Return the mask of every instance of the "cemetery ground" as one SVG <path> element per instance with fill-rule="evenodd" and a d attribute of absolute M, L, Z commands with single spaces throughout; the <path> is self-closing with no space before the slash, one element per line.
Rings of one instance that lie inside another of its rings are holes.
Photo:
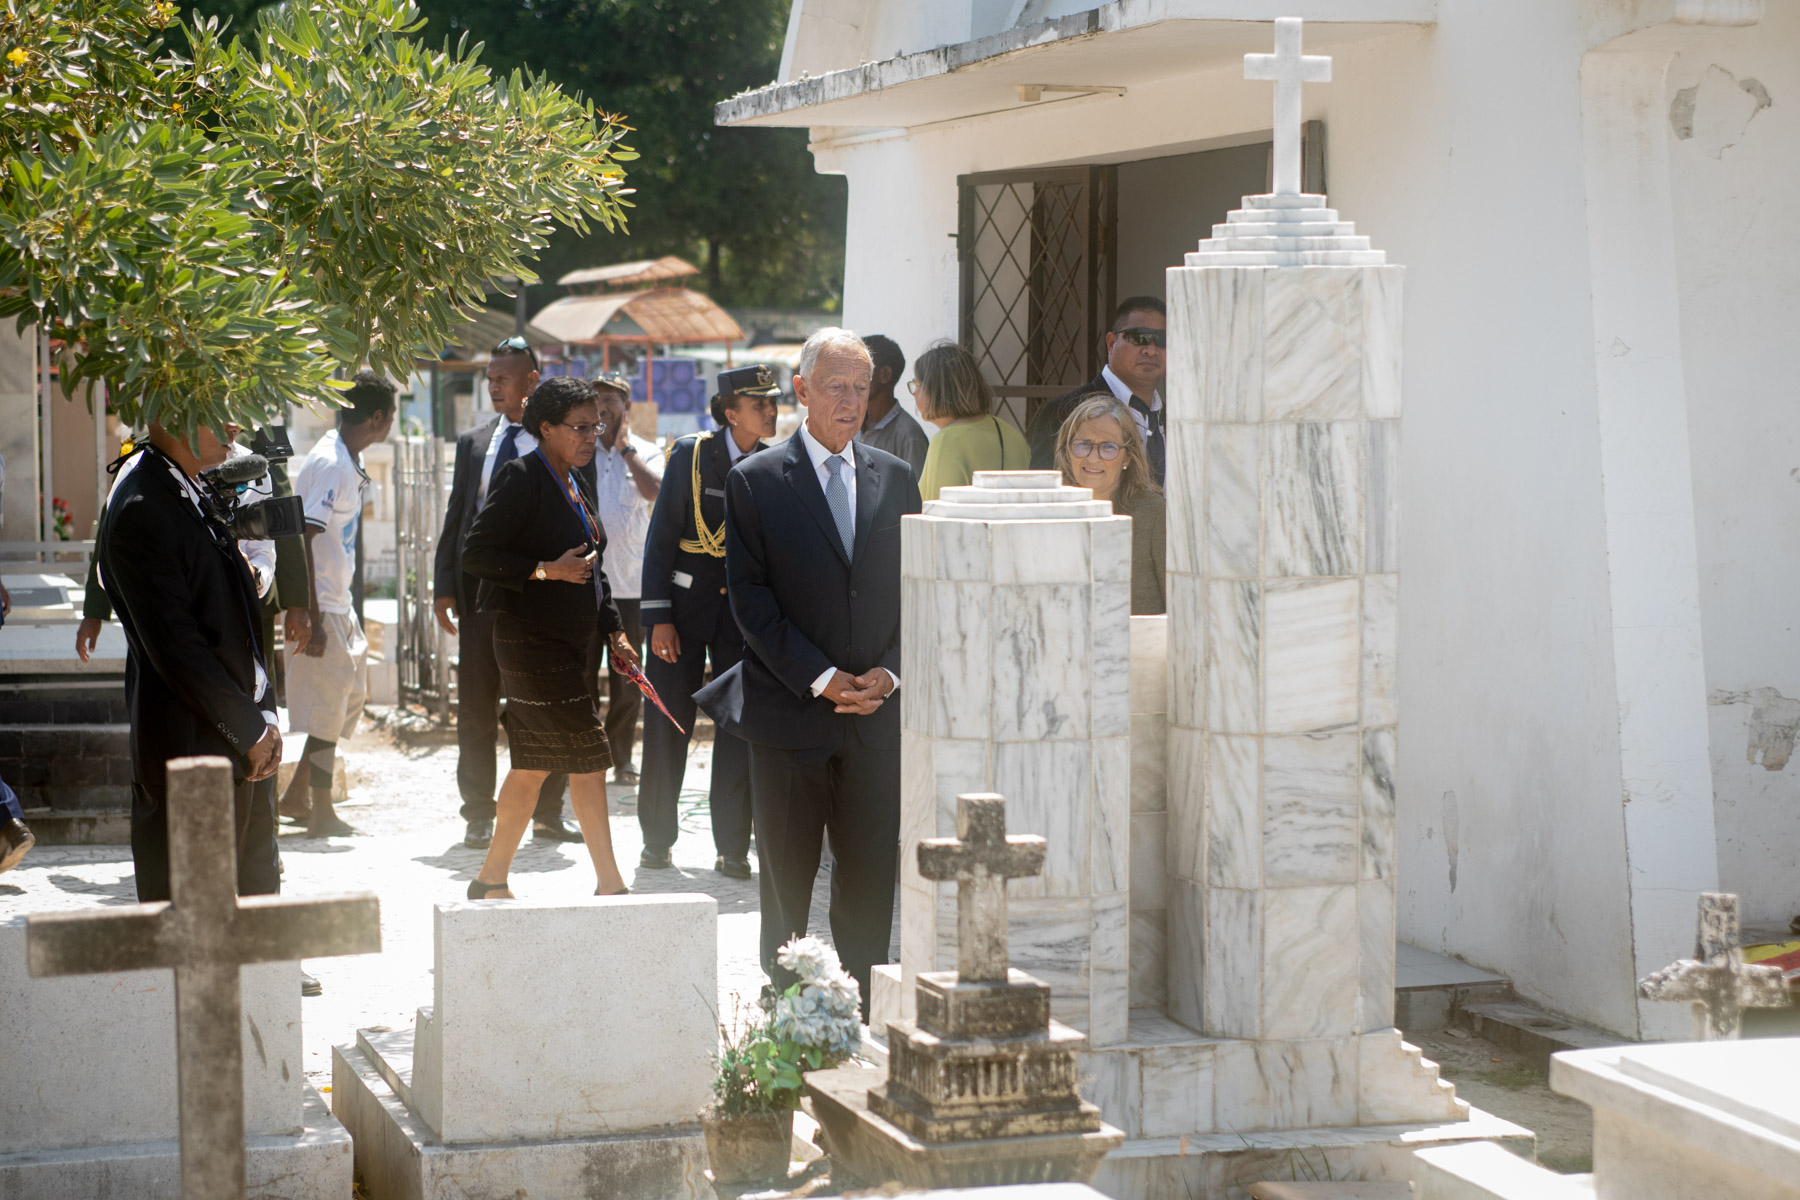
<path fill-rule="evenodd" d="M 381 896 L 383 947 L 381 954 L 311 960 L 303 965 L 322 982 L 323 993 L 302 1002 L 305 1073 L 313 1086 L 330 1091 L 330 1045 L 351 1040 L 357 1028 L 407 1028 L 432 994 L 432 903 L 461 899 L 484 854 L 463 846 L 455 778 L 454 734 L 401 711 L 372 707 L 360 733 L 344 747 L 350 798 L 341 810 L 362 835 L 324 841 L 308 840 L 293 824 L 281 826 L 284 894 L 296 896 L 367 889 Z M 703 788 L 710 771 L 710 726 L 702 721 L 689 758 L 674 871 L 644 871 L 635 866 L 642 846 L 635 815 L 636 786 L 609 785 L 615 857 L 635 893 L 702 892 L 719 904 L 719 1011 L 729 1020 L 733 1001 L 752 1003 L 764 979 L 757 965 L 758 886 L 716 874 Z M 1550 1092 L 1542 1066 L 1530 1056 L 1453 1027 L 1407 1032 L 1470 1103 L 1537 1132 L 1539 1161 L 1562 1172 L 1589 1170 L 1592 1122 L 1585 1104 Z M 0 880 L 0 906 L 15 911 L 40 911 L 135 902 L 128 846 L 38 846 L 19 868 Z M 511 881 L 520 898 L 573 901 L 592 894 L 592 870 L 582 844 L 537 842 L 527 835 L 512 869 Z M 812 931 L 827 939 L 828 867 L 815 888 Z M 607 954 L 605 946 L 545 945 L 543 955 Z M 531 980 L 517 980 L 519 1021 L 532 1021 Z"/>

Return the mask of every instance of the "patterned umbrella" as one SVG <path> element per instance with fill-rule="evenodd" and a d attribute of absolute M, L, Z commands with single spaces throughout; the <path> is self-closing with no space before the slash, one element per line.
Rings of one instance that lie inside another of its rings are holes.
<path fill-rule="evenodd" d="M 638 688 L 676 727 L 685 736 L 687 732 L 675 719 L 669 711 L 650 682 L 639 667 L 621 662 L 616 665 L 621 674 L 635 684 Z"/>

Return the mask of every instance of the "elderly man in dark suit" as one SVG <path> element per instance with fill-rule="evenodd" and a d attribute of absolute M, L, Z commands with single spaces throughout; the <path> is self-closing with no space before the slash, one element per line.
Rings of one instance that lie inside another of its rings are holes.
<path fill-rule="evenodd" d="M 784 448 L 746 457 L 730 471 L 726 488 L 726 558 L 729 598 L 749 653 L 696 697 L 720 728 L 750 743 L 752 810 L 761 870 L 761 949 L 764 968 L 779 989 L 794 980 L 775 960 L 780 945 L 805 932 L 823 838 L 828 835 L 834 859 L 830 912 L 831 934 L 841 959 L 861 988 L 866 1018 L 871 966 L 888 958 L 898 857 L 900 713 L 890 698 L 900 683 L 901 516 L 921 511 L 919 489 L 905 461 L 853 441 L 862 424 L 872 377 L 871 356 L 855 333 L 828 327 L 807 339 L 793 386 L 807 413 L 805 423 Z"/>
<path fill-rule="evenodd" d="M 523 337 L 503 340 L 492 352 L 486 373 L 490 399 L 498 415 L 457 438 L 451 490 L 435 556 L 434 598 L 439 625 L 459 640 L 457 726 L 459 756 L 457 774 L 467 847 L 484 850 L 490 843 L 496 811 L 495 794 L 500 677 L 493 649 L 494 613 L 476 612 L 477 581 L 462 568 L 463 543 L 498 468 L 535 450 L 536 441 L 520 422 L 527 399 L 541 378 L 535 353 Z M 556 772 L 543 782 L 533 821 L 534 836 L 559 841 L 580 841 L 581 834 L 564 823 L 562 813 L 566 776 Z M 582 475 L 591 495 L 591 467 Z"/>
<path fill-rule="evenodd" d="M 239 894 L 266 894 L 280 891 L 272 791 L 252 785 L 273 776 L 280 765 L 281 745 L 261 628 L 259 596 L 251 572 L 228 529 L 215 517 L 196 480 L 200 472 L 225 462 L 226 444 L 204 427 L 183 440 L 154 422 L 141 460 L 110 497 L 97 542 L 98 575 L 128 639 L 126 682 L 133 768 L 131 835 L 138 899 L 147 902 L 170 899 L 166 764 L 170 758 L 198 755 L 226 756 L 233 763 Z"/>

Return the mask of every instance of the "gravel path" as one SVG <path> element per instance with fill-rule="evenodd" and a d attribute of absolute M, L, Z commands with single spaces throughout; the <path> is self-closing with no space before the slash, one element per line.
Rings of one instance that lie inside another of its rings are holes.
<path fill-rule="evenodd" d="M 432 1003 L 432 904 L 462 899 L 484 853 L 463 847 L 455 779 L 456 747 L 440 733 L 419 738 L 381 728 L 390 714 L 373 709 L 363 729 L 344 749 L 350 796 L 340 811 L 363 835 L 315 842 L 284 823 L 279 841 L 285 867 L 284 894 L 294 896 L 351 890 L 371 890 L 381 897 L 383 950 L 379 955 L 310 960 L 304 966 L 323 983 L 323 995 L 303 1000 L 303 1047 L 306 1076 L 318 1087 L 330 1084 L 330 1045 L 353 1040 L 356 1028 L 410 1026 L 417 1007 Z M 644 871 L 635 867 L 642 847 L 635 814 L 635 787 L 609 787 L 615 857 L 635 893 L 707 893 L 719 901 L 719 1010 L 729 1017 L 734 993 L 753 1000 L 764 981 L 758 961 L 758 882 L 727 879 L 716 872 L 704 789 L 684 792 L 674 871 Z M 129 847 L 39 847 L 0 881 L 0 912 L 13 913 L 135 903 Z M 595 884 L 591 864 L 583 844 L 535 843 L 528 834 L 511 871 L 515 894 L 535 901 L 590 898 Z M 686 783 L 703 789 L 710 772 L 711 740 L 697 740 L 691 752 Z M 816 884 L 812 931 L 830 940 L 825 914 L 830 868 L 826 868 Z M 546 944 L 545 956 L 581 952 L 604 953 L 606 948 Z M 520 1017 L 530 1020 L 529 981 L 521 981 Z M 709 739 L 710 727 L 703 722 L 699 736 Z"/>

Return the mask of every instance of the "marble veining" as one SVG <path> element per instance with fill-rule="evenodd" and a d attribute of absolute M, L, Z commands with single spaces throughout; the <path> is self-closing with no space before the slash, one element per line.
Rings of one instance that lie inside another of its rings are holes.
<path fill-rule="evenodd" d="M 1364 570 L 1373 573 L 1394 572 L 1399 567 L 1398 492 L 1400 461 L 1400 437 L 1398 420 L 1369 421 L 1363 427 L 1363 453 L 1365 492 L 1364 510 L 1365 514 Z"/>
<path fill-rule="evenodd" d="M 901 622 L 903 678 L 930 678 L 941 661 L 934 653 L 932 582 L 928 579 L 902 577 Z M 933 729 L 932 707 L 938 688 L 928 681 L 923 687 L 902 688 L 901 705 L 902 731 L 929 734 Z"/>
<path fill-rule="evenodd" d="M 1397 660 L 1398 622 L 1398 575 L 1372 575 L 1363 576 L 1363 621 L 1361 722 L 1366 726 L 1395 724 L 1398 718 Z"/>
<path fill-rule="evenodd" d="M 1129 585 L 1131 581 L 1132 529 L 1129 517 L 1116 517 L 1088 522 L 1091 543 L 1091 567 L 1093 582 Z"/>
<path fill-rule="evenodd" d="M 1130 859 L 1129 888 L 1130 904 L 1133 912 L 1164 909 L 1167 903 L 1168 814 L 1164 812 L 1133 813 L 1130 819 Z"/>
<path fill-rule="evenodd" d="M 1241 424 L 1214 424 L 1206 430 L 1206 571 L 1209 576 L 1227 578 L 1254 578 L 1261 575 L 1262 521 L 1262 486 L 1259 472 L 1262 464 L 1262 426 Z"/>
<path fill-rule="evenodd" d="M 945 582 L 929 585 L 931 640 L 919 644 L 931 660 L 932 735 L 943 738 L 978 738 L 986 735 L 989 725 L 990 678 L 986 669 L 990 645 L 989 614 L 991 604 L 989 584 L 981 582 L 964 583 Z"/>
<path fill-rule="evenodd" d="M 937 519 L 915 514 L 902 517 L 902 578 L 929 579 L 935 577 L 935 526 L 942 522 Z"/>
<path fill-rule="evenodd" d="M 994 790 L 1007 798 L 1007 825 L 1009 834 L 1039 834 L 1049 841 L 1043 874 L 1011 881 L 1007 892 L 1015 900 L 1038 896 L 1079 897 L 1093 890 L 1088 869 L 1090 836 L 1105 824 L 1092 802 L 1091 743 L 1082 739 L 1025 743 L 1001 742 L 993 747 Z M 1122 828 L 1129 815 L 1121 813 L 1118 818 Z"/>
<path fill-rule="evenodd" d="M 1263 728 L 1274 733 L 1323 731 L 1357 724 L 1361 673 L 1361 629 L 1358 579 L 1315 581 L 1285 580 L 1268 583 L 1264 589 L 1265 701 Z"/>
<path fill-rule="evenodd" d="M 1161 714 L 1167 712 L 1167 684 L 1169 652 L 1168 618 L 1165 614 L 1133 616 L 1129 618 L 1129 646 L 1131 662 L 1130 689 L 1130 713 L 1135 714 Z"/>
<path fill-rule="evenodd" d="M 1004 741 L 1087 737 L 1090 727 L 1090 585 L 1043 584 L 994 589 L 992 611 L 992 652 L 993 738 Z"/>
<path fill-rule="evenodd" d="M 1207 695 L 1206 666 L 1198 647 L 1205 620 L 1206 605 L 1203 581 L 1198 576 L 1171 572 L 1167 578 L 1167 622 L 1171 625 L 1167 668 L 1167 710 L 1170 724 L 1199 729 L 1204 725 L 1208 702 Z"/>
<path fill-rule="evenodd" d="M 1175 290 L 1191 289 L 1196 293 L 1205 343 L 1196 372 L 1200 380 L 1201 406 L 1198 411 L 1212 422 L 1251 422 L 1263 420 L 1265 341 L 1265 282 L 1270 272 L 1251 269 L 1179 273 Z"/>
<path fill-rule="evenodd" d="M 1131 625 L 1129 584 L 1121 582 L 1094 582 L 1091 586 L 1092 616 L 1091 666 L 1092 692 L 1089 703 L 1090 736 L 1097 738 L 1121 737 L 1129 735 L 1131 704 Z"/>
<path fill-rule="evenodd" d="M 1130 751 L 1131 755 L 1130 808 L 1132 812 L 1161 812 L 1167 808 L 1168 775 L 1168 728 L 1166 716 L 1160 713 L 1131 715 Z"/>
<path fill-rule="evenodd" d="M 1359 873 L 1359 735 L 1353 731 L 1328 735 L 1272 736 L 1263 738 L 1263 887 L 1276 888 L 1355 882 Z"/>
<path fill-rule="evenodd" d="M 1263 910 L 1266 893 L 1256 890 L 1213 888 L 1205 890 L 1205 1006 L 1202 1029 L 1207 1036 L 1253 1038 L 1258 1036 L 1263 984 L 1261 953 L 1264 924 Z M 1171 1012 L 1179 1020 L 1186 1020 L 1181 1014 Z M 1171 888 L 1171 901 L 1177 892 Z"/>
<path fill-rule="evenodd" d="M 1171 875 L 1169 879 L 1169 905 L 1166 911 L 1167 1009 L 1169 1016 L 1188 1027 L 1214 1033 L 1205 1026 L 1206 990 L 1214 978 L 1206 972 L 1207 894 L 1202 884 Z"/>
<path fill-rule="evenodd" d="M 1363 729 L 1361 755 L 1361 855 L 1360 878 L 1365 879 L 1392 879 L 1396 868 L 1395 826 L 1396 822 L 1396 729 L 1389 727 Z"/>
<path fill-rule="evenodd" d="M 1359 982 L 1360 939 L 1356 886 L 1277 888 L 1264 892 L 1262 958 L 1263 995 L 1261 1033 L 1264 1038 L 1308 1038 L 1354 1033 Z"/>
<path fill-rule="evenodd" d="M 1264 419 L 1270 421 L 1351 419 L 1361 416 L 1362 344 L 1361 272 L 1279 270 L 1266 273 L 1264 313 L 1266 336 L 1263 343 Z"/>
<path fill-rule="evenodd" d="M 1207 811 L 1206 804 L 1207 734 L 1170 725 L 1168 732 L 1171 793 L 1169 811 L 1168 842 L 1165 849 L 1167 870 L 1173 875 L 1203 883 Z"/>
<path fill-rule="evenodd" d="M 1134 901 L 1129 912 L 1130 944 L 1129 998 L 1132 1009 L 1163 1009 L 1167 1004 L 1167 908 L 1140 909 Z"/>
<path fill-rule="evenodd" d="M 1079 1089 L 1082 1098 L 1100 1107 L 1103 1120 L 1125 1131 L 1128 1136 L 1138 1136 L 1139 1091 L 1138 1087 L 1139 1077 L 1134 1056 L 1120 1051 L 1090 1051 L 1078 1055 Z"/>
<path fill-rule="evenodd" d="M 993 580 L 998 585 L 1069 583 L 1082 584 L 1092 580 L 1090 521 L 1056 521 L 997 522 L 991 530 Z M 968 488 L 973 493 L 983 489 Z"/>
<path fill-rule="evenodd" d="M 1132 845 L 1130 806 L 1130 773 L 1131 749 L 1128 737 L 1096 738 L 1092 743 L 1092 804 L 1089 837 L 1089 890 L 1098 893 L 1125 892 L 1131 885 L 1131 865 Z"/>
<path fill-rule="evenodd" d="M 1218 732 L 1259 733 L 1261 713 L 1259 679 L 1262 616 L 1261 609 L 1262 587 L 1256 582 L 1214 581 L 1206 582 L 1206 727 Z M 1181 723 L 1180 692 L 1171 690 L 1171 722 Z M 1184 665 L 1179 661 L 1172 665 L 1172 679 L 1179 679 Z"/>
<path fill-rule="evenodd" d="M 978 521 L 953 520 L 937 518 L 926 518 L 933 521 L 933 540 L 936 557 L 936 567 L 932 577 L 944 581 L 971 581 L 988 579 L 990 567 L 989 526 Z"/>
<path fill-rule="evenodd" d="M 1302 1129 L 1355 1123 L 1358 1057 L 1355 1037 L 1301 1041 L 1235 1043 L 1215 1047 L 1216 1125 L 1220 1132 L 1245 1132 L 1268 1129 Z"/>
<path fill-rule="evenodd" d="M 1209 428 L 1200 421 L 1175 419 L 1167 424 L 1168 470 L 1164 487 L 1166 500 L 1165 563 L 1167 571 L 1194 574 L 1201 572 L 1205 560 L 1205 490 L 1209 470 L 1206 448 Z"/>
<path fill-rule="evenodd" d="M 1360 972 L 1356 1010 L 1356 1029 L 1363 1032 L 1393 1025 L 1396 969 L 1396 898 L 1394 881 L 1386 880 L 1364 880 L 1358 887 L 1358 915 L 1360 939 Z"/>
<path fill-rule="evenodd" d="M 1374 419 L 1398 418 L 1401 414 L 1402 401 L 1403 288 L 1405 275 L 1403 267 L 1392 266 L 1362 272 L 1363 339 L 1362 352 L 1362 388 L 1365 416 Z"/>
<path fill-rule="evenodd" d="M 1198 1043 L 1178 1046 L 1154 1046 L 1145 1048 L 1135 1055 L 1140 1071 L 1142 1137 L 1169 1137 L 1210 1130 L 1212 1126 L 1214 1089 L 1213 1064 L 1214 1044 Z"/>
<path fill-rule="evenodd" d="M 1204 878 L 1214 887 L 1255 888 L 1262 885 L 1262 813 L 1260 755 L 1262 738 L 1214 734 L 1208 737 L 1206 854 L 1205 875 L 1200 874 L 1201 863 L 1182 863 L 1179 870 L 1189 878 Z"/>
<path fill-rule="evenodd" d="M 1343 576 L 1362 571 L 1362 490 L 1358 464 L 1360 450 L 1357 426 L 1351 422 L 1272 424 L 1264 427 L 1265 574 L 1269 576 Z"/>

